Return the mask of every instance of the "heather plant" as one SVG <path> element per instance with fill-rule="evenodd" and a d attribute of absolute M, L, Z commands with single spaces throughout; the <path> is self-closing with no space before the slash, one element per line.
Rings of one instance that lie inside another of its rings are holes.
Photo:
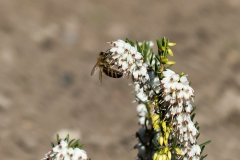
<path fill-rule="evenodd" d="M 105 52 L 99 53 L 104 57 L 100 60 L 105 62 L 96 64 L 100 66 L 95 66 L 95 69 L 100 69 L 100 71 L 113 78 L 127 77 L 131 77 L 131 82 L 136 94 L 135 100 L 137 103 L 137 111 L 139 118 L 139 124 L 141 127 L 136 133 L 138 143 L 133 147 L 138 150 L 137 160 L 202 160 L 208 155 L 201 155 L 205 147 L 210 141 L 200 144 L 196 143 L 200 134 L 199 131 L 200 128 L 198 123 L 194 121 L 196 107 L 192 105 L 194 98 L 194 91 L 190 84 L 187 74 L 183 73 L 177 73 L 170 69 L 176 62 L 169 60 L 169 56 L 173 56 L 173 52 L 170 47 L 176 45 L 164 37 L 160 40 L 156 40 L 157 48 L 157 53 L 152 52 L 154 43 L 150 41 L 144 42 L 133 42 L 127 39 L 125 41 L 120 40 L 109 42 L 110 48 Z M 52 159 L 55 160 L 86 160 L 87 156 L 85 151 L 81 149 L 81 146 L 68 143 L 68 136 L 67 140 L 61 141 L 58 140 L 58 145 L 54 147 L 49 153 L 47 153 L 44 160 Z M 100 82 L 101 80 L 101 73 L 100 75 Z"/>

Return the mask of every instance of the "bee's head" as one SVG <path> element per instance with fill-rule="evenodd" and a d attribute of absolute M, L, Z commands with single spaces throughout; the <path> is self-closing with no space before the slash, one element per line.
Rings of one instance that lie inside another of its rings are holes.
<path fill-rule="evenodd" d="M 98 54 L 101 56 L 105 55 L 105 52 L 102 51 Z"/>

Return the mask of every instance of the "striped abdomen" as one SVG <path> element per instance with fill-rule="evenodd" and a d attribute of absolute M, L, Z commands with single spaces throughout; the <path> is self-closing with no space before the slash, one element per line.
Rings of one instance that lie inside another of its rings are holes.
<path fill-rule="evenodd" d="M 121 78 L 123 75 L 123 73 L 115 69 L 108 67 L 103 67 L 103 72 L 108 76 L 114 78 Z"/>

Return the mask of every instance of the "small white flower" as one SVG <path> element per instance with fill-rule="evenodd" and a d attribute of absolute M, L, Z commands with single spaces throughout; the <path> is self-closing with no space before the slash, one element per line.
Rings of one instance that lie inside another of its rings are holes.
<path fill-rule="evenodd" d="M 164 77 L 169 78 L 173 75 L 175 74 L 175 72 L 169 69 L 166 69 L 166 71 L 163 71 L 163 73 Z"/>
<path fill-rule="evenodd" d="M 143 91 L 136 94 L 137 98 L 138 98 L 142 101 L 144 102 L 148 100 L 148 98 L 144 92 Z"/>
<path fill-rule="evenodd" d="M 147 111 L 146 106 L 145 105 L 141 103 L 141 105 L 140 103 L 137 107 L 137 112 Z"/>
<path fill-rule="evenodd" d="M 146 117 L 139 117 L 139 125 L 146 125 L 144 124 L 148 125 L 149 121 L 148 123 L 148 120 L 146 120 Z"/>
<path fill-rule="evenodd" d="M 59 145 L 58 145 L 53 148 L 53 152 L 60 152 L 68 146 L 66 145 L 68 145 L 66 141 L 62 140 L 61 140 Z"/>
<path fill-rule="evenodd" d="M 73 156 L 72 160 L 76 160 L 80 159 L 85 160 L 87 159 L 87 155 L 85 151 L 81 149 L 77 148 L 76 149 L 75 147 Z"/>
<path fill-rule="evenodd" d="M 138 79 L 139 71 L 137 70 L 135 71 L 133 71 L 133 75 L 134 79 L 138 80 L 136 79 Z"/>
<path fill-rule="evenodd" d="M 186 108 L 185 106 L 186 113 L 190 114 L 192 110 L 192 106 L 188 100 L 186 103 Z"/>
<path fill-rule="evenodd" d="M 188 84 L 188 80 L 187 80 L 186 76 L 182 76 L 180 79 L 180 82 L 186 84 Z"/>

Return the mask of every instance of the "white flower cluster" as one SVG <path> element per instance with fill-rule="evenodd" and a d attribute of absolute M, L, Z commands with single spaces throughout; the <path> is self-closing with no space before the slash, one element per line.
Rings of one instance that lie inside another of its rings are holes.
<path fill-rule="evenodd" d="M 127 76 L 133 75 L 134 82 L 135 81 L 140 81 L 143 83 L 147 82 L 149 79 L 146 66 L 143 63 L 143 58 L 141 54 L 141 53 L 138 52 L 136 47 L 132 46 L 128 43 L 122 40 L 119 40 L 110 42 L 109 41 L 110 47 L 111 45 L 110 52 L 112 52 L 112 59 L 115 63 L 115 64 L 124 75 Z"/>
<path fill-rule="evenodd" d="M 185 160 L 190 160 L 188 159 L 195 160 L 199 160 L 200 159 L 199 156 L 200 158 L 201 149 L 199 145 L 193 145 L 189 151 L 187 153 L 188 157 L 186 156 L 182 159 Z"/>
<path fill-rule="evenodd" d="M 139 124 L 143 126 L 148 125 L 149 125 L 149 121 L 147 118 L 149 113 L 148 112 L 146 105 L 141 102 L 147 102 L 148 100 L 148 96 L 145 91 L 149 89 L 149 84 L 150 78 L 147 69 L 149 66 L 149 64 L 144 64 L 143 58 L 142 54 L 138 51 L 136 46 L 132 46 L 128 43 L 122 40 L 116 40 L 118 41 L 109 42 L 110 46 L 111 46 L 110 51 L 111 52 L 112 52 L 111 58 L 114 63 L 123 74 L 127 77 L 132 76 L 132 78 L 134 86 L 136 93 L 136 101 L 138 101 L 139 105 L 137 106 L 137 110 L 139 118 Z M 146 138 L 146 135 L 144 136 L 143 132 L 145 132 L 145 129 L 140 129 L 142 130 L 138 132 L 139 136 L 138 138 L 142 140 L 137 144 L 134 148 L 138 149 L 138 155 L 139 157 L 143 157 L 147 156 L 146 151 L 146 147 L 144 143 L 146 140 L 146 144 L 148 142 L 150 138 Z"/>
<path fill-rule="evenodd" d="M 115 64 L 124 75 L 128 77 L 131 76 L 133 77 L 133 84 L 135 85 L 135 89 L 137 98 L 137 102 L 139 99 L 144 102 L 148 100 L 148 96 L 146 95 L 144 91 L 147 87 L 146 83 L 149 82 L 149 76 L 147 70 L 148 65 L 143 63 L 143 57 L 139 51 L 138 53 L 136 46 L 132 46 L 128 43 L 122 40 L 119 40 L 110 42 L 109 41 L 110 47 L 111 45 L 110 52 L 112 52 L 112 59 L 115 63 Z M 146 107 L 144 104 L 140 104 L 138 108 L 139 115 L 140 117 L 139 122 L 142 126 L 145 122 L 145 115 L 147 112 Z"/>
<path fill-rule="evenodd" d="M 62 140 L 61 140 L 59 145 L 55 146 L 52 150 L 48 152 L 42 160 L 88 160 L 88 158 L 86 152 L 84 150 L 77 148 L 68 148 L 68 143 L 66 141 Z"/>
<path fill-rule="evenodd" d="M 169 110 L 165 118 L 169 118 L 173 119 L 173 124 L 174 130 L 177 130 L 176 134 L 178 135 L 178 140 L 181 146 L 183 146 L 181 149 L 182 156 L 186 158 L 191 158 L 195 157 L 196 160 L 199 159 L 201 149 L 198 145 L 194 145 L 196 141 L 196 137 L 198 133 L 198 131 L 191 119 L 190 114 L 192 110 L 191 100 L 193 100 L 194 93 L 193 95 L 194 90 L 189 86 L 189 83 L 186 77 L 186 76 L 177 74 L 173 71 L 169 69 L 167 69 L 167 70 L 163 72 L 164 77 L 161 81 L 162 86 L 164 90 L 163 93 L 163 98 L 165 102 L 169 102 Z"/>

